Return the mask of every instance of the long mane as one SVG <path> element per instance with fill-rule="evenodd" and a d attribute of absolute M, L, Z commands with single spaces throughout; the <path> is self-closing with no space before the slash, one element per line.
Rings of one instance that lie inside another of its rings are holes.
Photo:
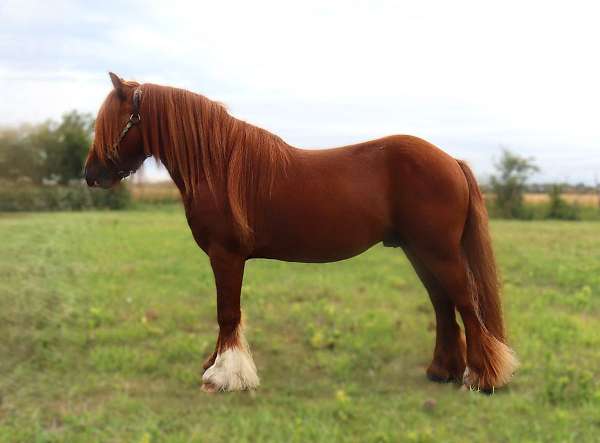
<path fill-rule="evenodd" d="M 142 98 L 140 113 L 142 117 L 141 130 L 145 152 L 162 161 L 179 174 L 185 188 L 185 194 L 190 197 L 196 195 L 205 180 L 218 206 L 230 210 L 242 240 L 246 244 L 251 243 L 253 235 L 252 222 L 259 203 L 269 198 L 278 177 L 285 174 L 292 150 L 280 137 L 231 116 L 222 104 L 186 90 L 152 84 L 141 84 Z M 95 138 L 99 142 L 107 137 Z"/>

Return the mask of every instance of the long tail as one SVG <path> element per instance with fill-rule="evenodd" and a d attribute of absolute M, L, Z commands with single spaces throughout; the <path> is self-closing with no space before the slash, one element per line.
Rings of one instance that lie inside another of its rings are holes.
<path fill-rule="evenodd" d="M 468 367 L 465 372 L 464 381 L 468 385 L 488 389 L 505 385 L 509 381 L 519 364 L 513 351 L 506 345 L 506 341 L 500 296 L 500 287 L 488 226 L 488 216 L 483 197 L 473 174 L 469 167 L 463 161 L 458 161 L 468 183 L 469 195 L 469 208 L 462 239 L 462 247 L 468 264 L 469 288 L 482 329 L 482 333 L 479 339 L 482 347 L 482 359 L 478 368 Z"/>
<path fill-rule="evenodd" d="M 458 161 L 468 183 L 469 195 L 469 208 L 462 239 L 462 246 L 468 264 L 469 284 L 474 306 L 478 315 L 482 328 L 480 340 L 483 348 L 481 366 L 477 368 L 469 368 L 465 373 L 465 384 L 489 389 L 506 385 L 519 364 L 513 351 L 506 345 L 506 341 L 500 296 L 500 287 L 488 226 L 488 216 L 483 197 L 473 174 L 469 167 L 463 161 Z"/>
<path fill-rule="evenodd" d="M 471 170 L 465 162 L 457 160 L 467 180 L 469 192 L 469 204 L 468 215 L 462 239 L 463 250 L 468 263 L 471 280 L 471 292 L 482 323 L 490 334 L 500 342 L 505 343 L 505 334 L 501 302 L 499 294 L 500 285 L 497 275 L 495 259 L 491 243 L 488 226 L 488 216 L 483 197 L 476 180 Z"/>

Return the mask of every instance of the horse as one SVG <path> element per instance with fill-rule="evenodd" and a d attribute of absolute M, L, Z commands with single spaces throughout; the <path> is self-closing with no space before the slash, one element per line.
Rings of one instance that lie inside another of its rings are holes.
<path fill-rule="evenodd" d="M 231 116 L 223 104 L 184 89 L 125 80 L 109 72 L 113 87 L 98 111 L 93 141 L 83 169 L 88 186 L 110 188 L 139 168 L 145 159 L 151 156 L 164 165 L 179 190 L 188 223 L 197 245 L 208 255 L 216 283 L 218 334 L 214 351 L 203 364 L 202 389 L 209 392 L 257 389 L 260 381 L 243 331 L 240 298 L 245 261 L 255 258 L 317 263 L 337 261 L 358 255 L 378 243 L 403 250 L 426 289 L 436 314 L 436 340 L 431 364 L 425 369 L 428 379 L 438 382 L 456 382 L 488 393 L 508 383 L 519 362 L 507 344 L 500 297 L 500 287 L 488 226 L 488 218 L 482 194 L 470 167 L 425 140 L 409 135 L 394 135 L 344 147 L 315 150 L 294 148 L 276 135 Z M 457 320 L 456 311 L 462 318 L 464 334 Z"/>

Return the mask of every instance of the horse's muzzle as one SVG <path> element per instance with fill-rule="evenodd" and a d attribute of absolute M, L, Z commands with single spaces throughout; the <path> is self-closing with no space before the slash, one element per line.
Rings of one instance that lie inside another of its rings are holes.
<path fill-rule="evenodd" d="M 84 177 L 88 186 L 91 187 L 98 187 L 106 189 L 113 187 L 120 180 L 119 176 L 109 172 L 100 170 L 97 168 L 94 167 L 90 168 L 86 168 L 84 173 Z"/>

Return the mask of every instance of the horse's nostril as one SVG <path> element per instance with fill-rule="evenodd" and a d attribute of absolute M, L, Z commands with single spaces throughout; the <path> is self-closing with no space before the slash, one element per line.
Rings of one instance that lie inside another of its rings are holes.
<path fill-rule="evenodd" d="M 86 177 L 86 181 L 88 186 L 90 187 L 94 187 L 98 185 L 98 183 L 97 179 L 93 179 L 89 177 Z"/>

